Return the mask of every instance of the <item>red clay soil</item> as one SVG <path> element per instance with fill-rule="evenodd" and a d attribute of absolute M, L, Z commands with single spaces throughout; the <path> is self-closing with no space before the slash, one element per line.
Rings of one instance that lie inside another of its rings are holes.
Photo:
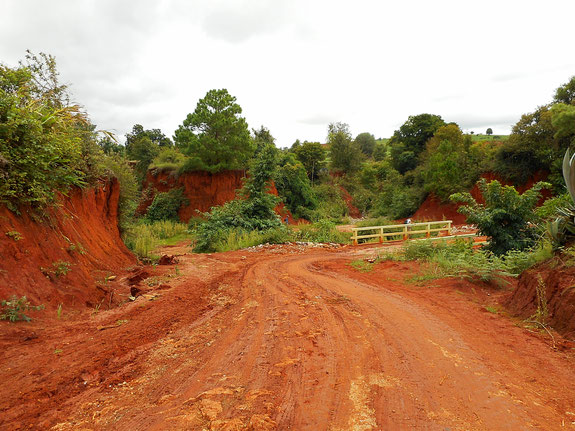
<path fill-rule="evenodd" d="M 118 215 L 119 183 L 115 180 L 91 189 L 73 189 L 68 196 L 60 196 L 58 207 L 46 210 L 45 215 L 34 217 L 29 213 L 23 211 L 21 217 L 4 207 L 0 207 L 0 299 L 25 295 L 32 303 L 43 304 L 50 309 L 62 304 L 64 308 L 95 306 L 109 293 L 105 281 L 106 277 L 137 263 L 135 258 L 123 244 L 118 229 Z"/>
<path fill-rule="evenodd" d="M 349 193 L 343 186 L 339 185 L 340 193 L 348 208 L 348 212 L 350 217 L 355 218 L 361 218 L 362 214 L 361 213 L 357 207 L 353 205 L 353 198 Z"/>
<path fill-rule="evenodd" d="M 184 188 L 184 195 L 190 203 L 181 207 L 178 212 L 181 222 L 188 223 L 191 217 L 198 216 L 200 212 L 209 212 L 212 207 L 221 205 L 236 198 L 238 190 L 242 187 L 246 172 L 242 170 L 231 170 L 219 172 L 214 174 L 203 171 L 188 172 L 178 176 L 174 171 L 159 171 L 153 168 L 147 172 L 143 185 L 143 197 L 136 212 L 141 215 L 145 214 L 148 208 L 152 203 L 157 192 L 167 192 L 176 188 Z M 283 220 L 288 216 L 290 224 L 297 223 L 284 204 L 280 202 L 275 210 Z M 272 195 L 279 196 L 276 187 L 273 183 L 269 190 Z"/>
<path fill-rule="evenodd" d="M 551 260 L 538 265 L 522 273 L 518 281 L 518 286 L 505 305 L 517 316 L 526 319 L 535 314 L 540 303 L 538 292 L 542 300 L 543 296 L 547 304 L 548 314 L 546 322 L 567 338 L 575 340 L 575 263 L 572 256 L 566 256 L 558 255 Z"/>
<path fill-rule="evenodd" d="M 434 193 L 430 193 L 425 200 L 412 217 L 415 220 L 421 221 L 426 220 L 451 220 L 456 224 L 464 224 L 466 220 L 465 216 L 457 212 L 461 204 L 450 203 L 442 202 Z M 519 193 L 523 193 L 527 190 L 533 187 L 536 182 L 545 181 L 549 174 L 545 172 L 537 172 L 533 177 L 528 180 L 526 184 L 516 187 Z M 505 185 L 512 185 L 494 173 L 483 173 L 480 178 L 485 178 L 488 182 L 496 180 Z M 470 192 L 474 199 L 481 203 L 485 202 L 484 201 L 477 185 L 474 185 Z M 541 204 L 547 199 L 551 197 L 551 191 L 543 189 L 541 201 L 538 203 Z"/>
<path fill-rule="evenodd" d="M 377 263 L 371 272 L 362 273 L 349 266 L 350 262 L 376 251 L 373 247 L 310 249 L 298 246 L 276 246 L 213 255 L 194 255 L 179 247 L 171 248 L 169 253 L 180 255 L 178 266 L 151 268 L 147 294 L 122 307 L 85 316 L 81 321 L 56 320 L 18 324 L 0 323 L 0 429 L 13 430 L 331 430 L 549 430 L 572 429 L 575 418 L 574 351 L 555 351 L 546 335 L 530 333 L 505 315 L 488 312 L 484 305 L 495 306 L 509 292 L 457 279 L 431 280 L 421 286 L 412 279 L 422 271 L 416 263 Z"/>

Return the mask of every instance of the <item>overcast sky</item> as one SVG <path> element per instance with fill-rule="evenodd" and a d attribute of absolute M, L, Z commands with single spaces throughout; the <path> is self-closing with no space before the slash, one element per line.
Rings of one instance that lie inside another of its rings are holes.
<path fill-rule="evenodd" d="M 353 135 L 368 131 L 377 137 L 389 137 L 411 114 L 432 113 L 459 124 L 466 131 L 484 132 L 490 126 L 496 134 L 507 134 L 521 115 L 551 100 L 554 90 L 575 75 L 573 23 L 575 0 L 489 0 L 475 1 L 413 0 L 405 1 L 349 0 L 0 0 L 0 62 L 13 67 L 24 57 L 26 49 L 55 55 L 62 81 L 70 84 L 74 100 L 85 107 L 94 123 L 123 137 L 137 122 L 147 128 L 160 128 L 169 137 L 209 89 L 225 88 L 236 97 L 251 128 L 268 127 L 280 146 L 290 146 L 296 139 L 325 141 L 328 123 L 338 121 L 349 123 Z"/>

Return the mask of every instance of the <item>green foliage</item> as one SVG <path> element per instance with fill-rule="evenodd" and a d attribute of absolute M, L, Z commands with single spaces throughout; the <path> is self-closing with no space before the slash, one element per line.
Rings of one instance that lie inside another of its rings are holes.
<path fill-rule="evenodd" d="M 93 160 L 99 148 L 95 143 L 95 135 L 84 111 L 77 105 L 71 104 L 65 86 L 59 84 L 54 58 L 43 54 L 37 57 L 29 53 L 27 57 L 28 64 L 14 69 L 0 64 L 0 201 L 14 211 L 21 205 L 42 206 L 53 202 L 57 191 L 65 192 L 70 186 L 83 186 L 87 181 L 95 176 L 94 171 Z"/>
<path fill-rule="evenodd" d="M 309 178 L 313 183 L 319 176 L 320 171 L 325 167 L 326 152 L 319 142 L 309 142 L 305 141 L 303 144 L 293 145 L 293 151 L 298 159 L 303 165 Z"/>
<path fill-rule="evenodd" d="M 575 105 L 568 105 L 561 103 L 552 106 L 551 111 L 552 117 L 551 122 L 556 131 L 554 138 L 568 138 L 573 142 L 575 135 Z"/>
<path fill-rule="evenodd" d="M 101 160 L 101 169 L 109 175 L 117 178 L 120 184 L 119 211 L 119 226 L 121 232 L 133 221 L 135 211 L 137 207 L 140 196 L 138 183 L 133 170 L 125 159 L 118 155 L 105 156 Z"/>
<path fill-rule="evenodd" d="M 255 230 L 247 231 L 240 228 L 230 229 L 215 242 L 213 249 L 216 252 L 220 252 L 231 251 L 256 246 L 262 244 L 278 244 L 290 242 L 291 238 L 291 233 L 290 229 L 282 225 L 277 227 L 262 231 Z"/>
<path fill-rule="evenodd" d="M 373 152 L 373 156 L 374 160 L 378 161 L 382 161 L 387 159 L 389 155 L 389 147 L 390 149 L 388 142 L 390 141 L 387 139 L 380 139 L 376 141 L 376 144 Z"/>
<path fill-rule="evenodd" d="M 144 179 L 151 163 L 156 158 L 160 151 L 158 146 L 154 144 L 148 136 L 143 135 L 135 138 L 131 144 L 127 149 L 127 156 L 131 159 L 137 161 L 135 172 L 138 182 L 141 183 Z"/>
<path fill-rule="evenodd" d="M 390 169 L 381 187 L 378 195 L 374 203 L 372 212 L 375 217 L 383 216 L 392 219 L 396 219 L 410 216 L 418 209 L 425 196 L 425 192 L 421 183 L 417 182 L 417 178 L 409 174 L 403 176 L 393 169 Z"/>
<path fill-rule="evenodd" d="M 362 158 L 362 153 L 358 145 L 353 141 L 347 124 L 343 123 L 331 123 L 328 128 L 327 142 L 329 147 L 331 166 L 332 170 L 343 172 L 347 174 L 352 174 L 360 169 Z"/>
<path fill-rule="evenodd" d="M 497 180 L 487 183 L 484 178 L 477 183 L 485 201 L 485 204 L 480 204 L 468 193 L 459 193 L 451 196 L 452 201 L 467 204 L 460 207 L 458 211 L 467 217 L 467 222 L 477 225 L 479 232 L 488 237 L 488 249 L 497 255 L 505 254 L 510 250 L 523 250 L 533 246 L 536 236 L 536 229 L 531 223 L 537 221 L 534 209 L 541 195 L 541 189 L 550 187 L 549 183 L 539 182 L 521 196 L 514 187 L 501 185 Z"/>
<path fill-rule="evenodd" d="M 20 241 L 23 237 L 21 233 L 17 231 L 9 231 L 4 234 L 15 241 Z"/>
<path fill-rule="evenodd" d="M 278 166 L 274 174 L 274 182 L 279 195 L 288 208 L 294 216 L 308 218 L 311 210 L 315 209 L 317 205 L 317 200 L 311 187 L 310 181 L 302 164 L 296 158 L 295 154 L 285 152 L 280 155 Z"/>
<path fill-rule="evenodd" d="M 416 116 L 410 116 L 406 122 L 395 132 L 390 141 L 391 155 L 393 166 L 398 172 L 402 174 L 417 167 L 419 155 L 424 151 L 426 142 L 432 137 L 439 128 L 446 124 L 441 117 L 437 115 L 427 114 L 421 114 Z"/>
<path fill-rule="evenodd" d="M 146 219 L 152 222 L 157 221 L 166 220 L 177 221 L 179 220 L 178 211 L 182 205 L 186 205 L 190 202 L 184 196 L 183 188 L 176 189 L 173 189 L 167 192 L 158 193 L 155 197 L 146 214 Z"/>
<path fill-rule="evenodd" d="M 44 305 L 35 306 L 31 306 L 25 295 L 20 298 L 14 295 L 9 299 L 0 301 L 1 310 L 0 311 L 0 320 L 7 320 L 11 322 L 22 321 L 31 321 L 31 318 L 23 313 L 30 311 L 38 311 L 44 309 Z"/>
<path fill-rule="evenodd" d="M 375 137 L 371 134 L 366 132 L 360 134 L 355 138 L 355 142 L 357 146 L 358 146 L 365 156 L 372 157 L 376 146 L 376 142 Z"/>
<path fill-rule="evenodd" d="M 250 137 L 246 121 L 241 115 L 242 109 L 236 102 L 236 98 L 230 95 L 226 89 L 210 90 L 203 99 L 199 101 L 194 112 L 188 115 L 181 126 L 175 132 L 175 143 L 191 160 L 186 165 L 187 170 L 200 169 L 215 172 L 227 169 L 242 169 L 253 153 L 254 145 Z"/>
<path fill-rule="evenodd" d="M 238 230 L 246 232 L 255 231 L 265 231 L 277 228 L 282 224 L 274 210 L 279 198 L 268 193 L 271 183 L 272 176 L 276 168 L 277 160 L 277 149 L 271 145 L 263 145 L 256 157 L 252 162 L 248 178 L 239 193 L 240 198 L 228 202 L 221 206 L 212 208 L 211 213 L 205 213 L 206 220 L 199 225 L 196 230 L 197 238 L 196 246 L 194 250 L 200 252 L 209 252 L 216 251 L 216 246 L 228 237 L 233 230 Z"/>
<path fill-rule="evenodd" d="M 489 136 L 493 134 L 493 132 L 492 128 L 487 128 L 486 132 L 487 136 L 488 134 Z"/>
<path fill-rule="evenodd" d="M 425 151 L 422 155 L 423 162 L 422 171 L 426 192 L 433 192 L 444 201 L 448 200 L 450 195 L 454 193 L 469 190 L 480 174 L 479 170 L 478 155 L 472 152 L 471 139 L 463 134 L 459 127 L 453 123 L 439 128 L 434 135 L 427 143 Z"/>
<path fill-rule="evenodd" d="M 292 241 L 310 242 L 346 244 L 350 242 L 350 234 L 348 233 L 338 231 L 335 224 L 327 220 L 321 220 L 312 224 L 305 224 L 299 225 L 293 230 Z"/>
<path fill-rule="evenodd" d="M 545 200 L 542 205 L 536 208 L 535 211 L 537 217 L 544 220 L 548 219 L 552 219 L 557 217 L 559 209 L 568 207 L 572 201 L 568 193 L 564 193 L 555 197 Z"/>
<path fill-rule="evenodd" d="M 313 187 L 314 193 L 317 197 L 318 204 L 315 210 L 312 211 L 310 215 L 310 220 L 315 221 L 326 220 L 334 222 L 340 222 L 342 218 L 348 214 L 348 208 L 340 193 L 339 188 L 329 184 L 321 184 Z"/>
<path fill-rule="evenodd" d="M 167 148 L 162 148 L 159 153 L 157 157 L 154 158 L 148 169 L 155 169 L 161 171 L 177 171 L 185 164 L 186 158 L 180 151 L 174 148 L 169 147 Z"/>
<path fill-rule="evenodd" d="M 182 240 L 190 236 L 187 226 L 184 224 L 168 220 L 163 220 L 150 223 L 142 222 L 134 224 L 127 228 L 123 235 L 123 239 L 127 247 L 142 259 L 149 260 L 154 260 L 153 250 L 160 246 L 173 243 L 178 240 Z"/>
<path fill-rule="evenodd" d="M 53 268 L 54 268 L 52 272 L 56 277 L 60 277 L 66 275 L 71 269 L 71 263 L 66 261 L 61 261 L 61 260 L 52 263 Z"/>
<path fill-rule="evenodd" d="M 569 104 L 574 105 L 575 103 L 575 76 L 573 76 L 567 83 L 557 88 L 554 97 L 554 103 L 561 103 L 569 105 Z"/>

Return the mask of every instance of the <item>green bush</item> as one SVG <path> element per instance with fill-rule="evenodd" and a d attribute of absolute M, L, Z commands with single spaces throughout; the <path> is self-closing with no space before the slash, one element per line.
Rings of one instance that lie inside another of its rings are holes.
<path fill-rule="evenodd" d="M 70 104 L 66 86 L 59 85 L 55 62 L 52 57 L 42 54 L 39 58 L 29 53 L 27 57 L 28 65 L 13 69 L 0 64 L 0 202 L 15 212 L 22 205 L 43 206 L 53 202 L 57 191 L 65 192 L 72 186 L 83 186 L 98 175 L 94 171 L 97 167 L 94 161 L 98 158 L 99 146 L 95 144 L 96 136 L 86 114 L 78 105 Z"/>
<path fill-rule="evenodd" d="M 315 210 L 310 211 L 310 216 L 309 220 L 313 221 L 328 220 L 334 222 L 340 222 L 343 217 L 348 215 L 348 208 L 341 195 L 339 188 L 336 186 L 328 184 L 321 184 L 313 187 L 314 192 L 317 197 L 318 204 Z"/>
<path fill-rule="evenodd" d="M 350 233 L 341 232 L 337 230 L 336 225 L 328 220 L 322 220 L 313 224 L 302 224 L 293 229 L 292 241 L 312 242 L 329 243 L 349 243 L 351 235 Z"/>
<path fill-rule="evenodd" d="M 148 169 L 156 169 L 160 171 L 178 171 L 184 164 L 186 160 L 186 156 L 185 156 L 175 148 L 162 148 L 157 157 L 155 157 Z"/>
<path fill-rule="evenodd" d="M 178 211 L 182 205 L 186 205 L 190 202 L 185 198 L 182 187 L 178 189 L 174 189 L 164 193 L 158 193 L 155 197 L 146 214 L 146 219 L 150 221 L 155 221 L 168 220 L 177 221 L 179 220 Z"/>
<path fill-rule="evenodd" d="M 121 232 L 127 228 L 129 224 L 133 222 L 134 214 L 137 207 L 140 194 L 137 180 L 133 170 L 125 159 L 118 155 L 104 156 L 100 161 L 102 169 L 106 171 L 111 176 L 117 178 L 120 184 L 119 213 L 119 226 Z"/>
<path fill-rule="evenodd" d="M 535 243 L 537 232 L 533 224 L 537 219 L 534 209 L 541 195 L 541 190 L 551 186 L 547 183 L 541 182 L 534 185 L 531 189 L 520 195 L 513 186 L 504 186 L 496 180 L 488 183 L 484 178 L 477 183 L 486 204 L 480 204 L 468 193 L 459 193 L 451 196 L 451 200 L 455 202 L 462 202 L 467 205 L 461 206 L 458 211 L 467 216 L 467 223 L 476 224 L 480 233 L 488 237 L 488 244 L 487 248 L 497 255 L 505 254 L 510 250 L 522 250 L 532 247 Z"/>
<path fill-rule="evenodd" d="M 37 311 L 44 309 L 44 305 L 35 306 L 31 306 L 25 295 L 20 298 L 14 295 L 9 299 L 0 301 L 0 307 L 2 307 L 0 311 L 0 320 L 6 320 L 13 322 L 22 320 L 25 321 L 29 321 L 32 319 L 24 313 L 30 310 Z"/>

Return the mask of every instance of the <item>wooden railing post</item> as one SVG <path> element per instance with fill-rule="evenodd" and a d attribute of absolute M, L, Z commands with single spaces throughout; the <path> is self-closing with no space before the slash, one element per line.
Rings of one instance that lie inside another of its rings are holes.
<path fill-rule="evenodd" d="M 448 227 L 447 225 L 448 229 L 447 232 L 448 236 L 451 236 L 451 226 L 452 222 L 450 220 L 448 223 Z"/>
<path fill-rule="evenodd" d="M 381 226 L 380 231 L 379 243 L 383 243 L 384 241 L 383 230 L 383 226 L 382 228 Z"/>
<path fill-rule="evenodd" d="M 403 239 L 406 240 L 408 239 L 407 230 L 408 225 L 406 223 L 403 228 Z"/>
<path fill-rule="evenodd" d="M 430 236 L 430 227 L 431 223 L 428 223 L 427 226 L 426 234 L 426 238 L 429 238 Z"/>

